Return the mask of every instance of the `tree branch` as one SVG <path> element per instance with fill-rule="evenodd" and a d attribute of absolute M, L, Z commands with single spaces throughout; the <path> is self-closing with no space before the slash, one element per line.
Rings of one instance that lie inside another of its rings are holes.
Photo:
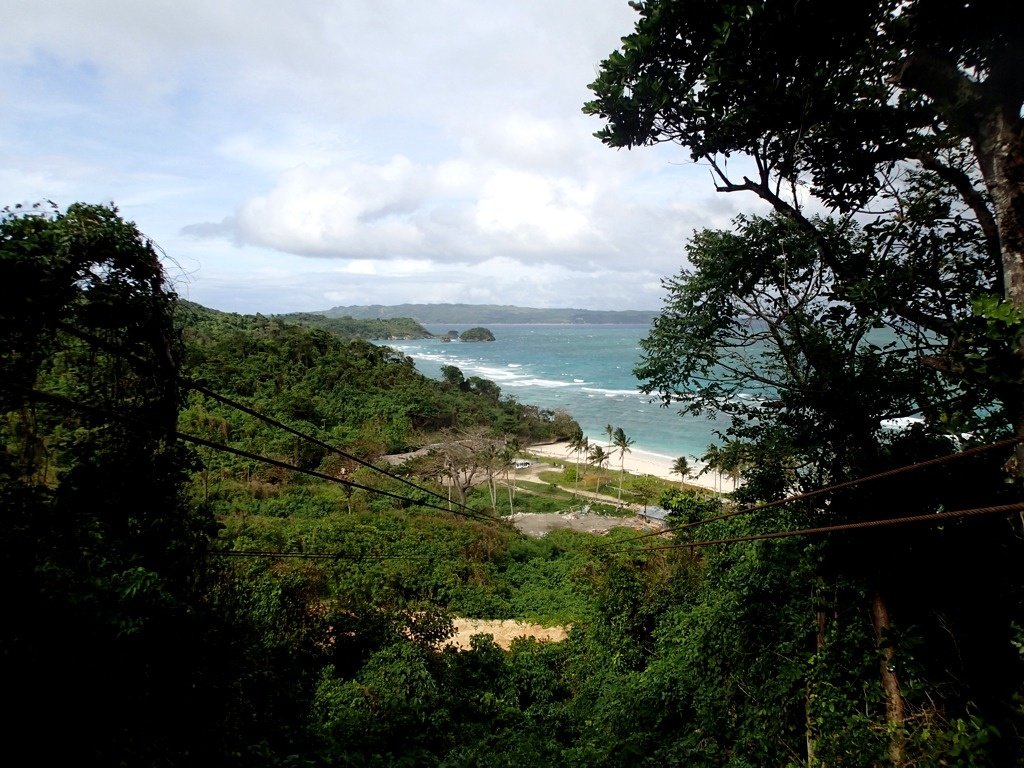
<path fill-rule="evenodd" d="M 821 258 L 841 282 L 856 282 L 861 276 L 854 273 L 843 263 L 820 231 L 803 213 L 796 205 L 789 204 L 771 190 L 767 181 L 755 182 L 745 175 L 742 184 L 736 184 L 725 175 L 711 155 L 704 155 L 720 180 L 715 187 L 718 192 L 752 191 L 765 201 L 770 203 L 775 210 L 795 223 L 800 231 L 808 235 L 815 244 Z M 939 334 L 946 335 L 952 330 L 948 321 L 930 315 L 906 303 L 892 308 L 906 319 Z"/>
<path fill-rule="evenodd" d="M 934 156 L 921 153 L 914 156 L 921 164 L 924 169 L 934 173 L 953 187 L 976 216 L 985 238 L 986 250 L 993 262 L 993 272 L 998 278 L 998 293 L 1003 295 L 1002 274 L 1002 260 L 998 225 L 985 196 L 975 187 L 967 173 L 960 169 L 947 165 Z"/>

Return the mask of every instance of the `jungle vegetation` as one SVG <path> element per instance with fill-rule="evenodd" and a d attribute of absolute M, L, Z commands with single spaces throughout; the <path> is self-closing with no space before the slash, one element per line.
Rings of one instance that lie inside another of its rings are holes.
<path fill-rule="evenodd" d="M 112 207 L 82 204 L 5 211 L 0 221 L 1 500 L 0 568 L 8 590 L 0 659 L 8 700 L 5 748 L 18 762 L 121 765 L 354 766 L 1010 766 L 1024 762 L 1020 463 L 1011 444 L 1022 431 L 1021 174 L 1021 26 L 1012 3 L 733 3 L 639 1 L 637 28 L 601 66 L 588 110 L 608 121 L 601 138 L 619 148 L 672 140 L 712 166 L 722 191 L 751 191 L 772 204 L 774 215 L 738 217 L 728 229 L 698 231 L 686 245 L 688 266 L 666 281 L 667 297 L 636 372 L 646 390 L 670 406 L 725 413 L 732 423 L 704 459 L 744 481 L 732 499 L 673 488 L 661 497 L 675 527 L 670 536 L 553 533 L 539 540 L 522 537 L 498 514 L 495 479 L 524 441 L 563 438 L 590 454 L 571 415 L 535 410 L 454 369 L 430 382 L 396 351 L 311 324 L 214 312 L 176 299 L 152 243 Z M 564 643 L 517 642 L 507 651 L 480 635 L 468 652 L 443 647 L 454 616 L 520 618 L 572 627 Z M 724 162 L 728 156 L 748 157 L 755 172 L 732 179 Z M 384 457 L 408 452 L 421 458 L 391 466 Z M 914 427 L 894 430 L 884 424 L 910 416 Z M 820 216 L 806 213 L 806 195 L 816 196 Z"/>

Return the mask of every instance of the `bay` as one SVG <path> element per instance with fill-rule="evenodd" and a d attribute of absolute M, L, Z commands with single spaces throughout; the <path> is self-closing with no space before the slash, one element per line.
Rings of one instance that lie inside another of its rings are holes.
<path fill-rule="evenodd" d="M 606 425 L 621 427 L 634 442 L 632 449 L 668 459 L 685 456 L 694 461 L 704 454 L 709 444 L 717 443 L 715 429 L 724 429 L 724 422 L 702 417 L 680 416 L 677 407 L 663 407 L 654 397 L 641 393 L 633 370 L 641 355 L 640 340 L 648 334 L 649 325 L 488 324 L 496 339 L 492 342 L 444 342 L 439 339 L 388 341 L 387 345 L 411 357 L 420 373 L 440 380 L 442 366 L 451 365 L 459 368 L 466 377 L 477 376 L 494 381 L 504 394 L 514 396 L 518 401 L 548 409 L 564 409 L 577 421 L 592 444 L 607 444 Z M 450 330 L 464 331 L 472 325 L 424 325 L 431 333 L 442 334 Z"/>

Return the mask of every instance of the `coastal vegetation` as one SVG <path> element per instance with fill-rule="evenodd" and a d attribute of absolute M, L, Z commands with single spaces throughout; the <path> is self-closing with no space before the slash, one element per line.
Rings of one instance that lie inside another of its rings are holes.
<path fill-rule="evenodd" d="M 570 414 L 521 404 L 492 382 L 446 366 L 437 382 L 420 375 L 409 358 L 362 335 L 401 327 L 218 312 L 177 299 L 152 242 L 108 205 L 7 209 L 0 219 L 0 374 L 1 575 L 7 588 L 0 665 L 8 700 L 6 751 L 21 761 L 46 764 L 282 766 L 1014 766 L 1024 762 L 1024 713 L 1021 479 L 1022 381 L 1021 181 L 1007 167 L 1020 153 L 1020 115 L 1020 32 L 982 4 L 875 3 L 870 5 L 637 3 L 639 26 L 601 66 L 589 110 L 609 121 L 601 137 L 616 147 L 675 140 L 711 165 L 724 191 L 755 191 L 775 213 L 737 216 L 730 227 L 696 232 L 686 245 L 687 267 L 666 281 L 666 304 L 647 335 L 636 373 L 645 390 L 671 407 L 723 416 L 729 423 L 703 460 L 743 481 L 728 497 L 685 486 L 689 464 L 675 463 L 684 487 L 625 476 L 623 460 L 634 438 L 608 423 L 608 450 L 587 440 Z M 616 484 L 608 498 L 667 508 L 671 531 L 521 534 L 508 518 L 532 511 L 562 511 Z M 566 628 L 564 642 L 514 641 L 507 650 L 480 634 L 465 651 L 444 646 L 456 617 L 521 620 Z M 577 459 L 520 482 L 513 462 L 527 444 L 564 441 Z M 750 155 L 760 175 L 730 180 L 723 157 Z M 823 215 L 808 216 L 800 200 L 813 193 Z"/>

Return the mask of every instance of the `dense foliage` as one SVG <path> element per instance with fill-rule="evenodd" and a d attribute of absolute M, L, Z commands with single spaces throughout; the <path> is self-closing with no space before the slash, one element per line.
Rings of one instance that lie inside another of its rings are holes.
<path fill-rule="evenodd" d="M 502 397 L 498 386 L 480 379 L 468 388 L 447 386 L 417 373 L 411 359 L 389 348 L 327 330 L 286 322 L 283 318 L 226 314 L 191 305 L 182 307 L 178 315 L 187 347 L 183 370 L 215 392 L 242 401 L 250 407 L 371 462 L 385 454 L 405 452 L 431 442 L 433 434 L 441 430 L 459 430 L 482 424 L 496 435 L 513 437 L 523 443 L 554 439 L 566 428 L 555 414 Z M 181 421 L 184 431 L 195 430 L 202 436 L 227 436 L 237 448 L 293 459 L 304 468 L 315 468 L 329 458 L 326 449 L 307 443 L 296 448 L 296 438 L 198 393 L 192 393 Z M 220 457 L 217 462 L 240 469 L 235 458 Z"/>
<path fill-rule="evenodd" d="M 1021 319 L 1024 308 L 1024 173 L 1024 91 L 1018 76 L 1024 57 L 1024 29 L 1017 6 L 998 2 L 764 3 L 746 5 L 648 0 L 632 4 L 639 14 L 635 29 L 603 64 L 585 111 L 607 121 L 597 136 L 614 148 L 674 141 L 711 168 L 718 192 L 752 192 L 775 211 L 774 217 L 738 217 L 729 231 L 697 231 L 686 248 L 690 266 L 665 283 L 668 296 L 636 370 L 645 390 L 688 412 L 712 411 L 730 417 L 729 426 L 704 458 L 744 479 L 738 499 L 773 507 L 726 537 L 798 528 L 849 527 L 802 553 L 789 566 L 806 587 L 805 611 L 818 615 L 811 656 L 790 669 L 804 682 L 806 744 L 792 749 L 808 764 L 932 764 L 1013 764 L 1020 759 L 1020 660 L 1014 646 L 1021 622 L 1021 518 L 1005 514 L 966 522 L 978 510 L 1016 510 L 1021 498 L 1021 449 L 946 462 L 956 450 L 1011 436 L 1024 439 Z M 775 507 L 788 495 L 936 459 L 944 462 L 932 469 Z M 700 505 L 685 501 L 686 537 L 701 516 Z M 917 517 L 932 525 L 893 529 L 887 521 Z"/>
<path fill-rule="evenodd" d="M 3 492 L 10 525 L 0 541 L 12 620 L 2 637 L 5 680 L 21 704 L 8 750 L 42 760 L 93 760 L 118 764 L 219 765 L 783 765 L 800 763 L 809 738 L 822 762 L 868 766 L 885 762 L 891 741 L 876 638 L 864 611 L 867 580 L 841 564 L 861 556 L 866 539 L 827 547 L 800 539 L 703 548 L 698 538 L 725 537 L 803 521 L 802 510 L 781 508 L 757 517 L 718 519 L 730 502 L 675 489 L 659 499 L 677 525 L 706 524 L 676 534 L 695 549 L 639 540 L 625 529 L 602 538 L 563 531 L 532 540 L 494 519 L 489 479 L 466 487 L 470 520 L 420 506 L 435 485 L 428 472 L 411 475 L 424 492 L 227 405 L 227 398 L 361 457 L 428 439 L 436 412 L 455 413 L 460 427 L 447 444 L 493 445 L 484 427 L 504 418 L 520 437 L 566 431 L 585 453 L 575 422 L 508 401 L 450 370 L 440 383 L 422 379 L 405 358 L 388 349 L 271 318 L 223 314 L 174 302 L 146 239 L 108 208 L 75 205 L 66 212 L 9 214 L 3 223 L 0 266 L 8 280 L 39 287 L 11 297 L 3 326 L 6 336 Z M 1003 672 L 997 693 L 1020 680 L 1002 637 L 985 633 L 1006 625 L 978 595 L 999 585 L 984 529 L 954 527 L 932 539 L 894 540 L 884 552 L 872 541 L 874 564 L 892 568 L 891 555 L 907 559 L 902 588 L 889 593 L 894 613 L 922 622 L 899 625 L 899 671 L 910 713 L 902 753 L 917 765 L 983 764 L 1007 758 L 1017 740 L 1011 723 L 969 705 L 986 699 L 977 685 Z M 467 652 L 443 646 L 455 616 L 527 620 L 570 627 L 569 639 L 556 645 L 519 640 L 506 652 L 481 635 Z M 77 712 L 62 740 L 28 740 L 48 711 L 54 690 Z M 926 568 L 934 587 L 924 594 L 910 573 Z M 174 431 L 203 440 L 189 449 L 166 438 Z M 952 476 L 932 489 L 933 495 L 964 484 Z M 648 501 L 652 490 L 630 483 L 629 492 Z M 981 462 L 964 472 L 998 472 Z"/>
<path fill-rule="evenodd" d="M 171 326 L 172 295 L 167 291 L 156 251 L 135 229 L 106 207 L 75 205 L 62 214 L 45 209 L 5 215 L 0 223 L 0 282 L 4 287 L 0 324 L 3 340 L 2 430 L 4 447 L 0 475 L 5 523 L 0 541 L 0 568 L 9 592 L 0 650 L 5 692 L 18 704 L 8 711 L 6 745 L 12 759 L 59 763 L 89 755 L 93 763 L 116 764 L 129 755 L 136 764 L 183 758 L 193 748 L 173 734 L 195 732 L 199 738 L 216 732 L 216 722 L 204 718 L 203 700 L 194 686 L 204 621 L 196 611 L 204 577 L 203 558 L 215 526 L 208 510 L 188 504 L 183 488 L 195 456 L 167 435 L 175 426 L 180 400 L 175 373 L 182 351 Z M 57 710 L 66 713 L 57 734 L 41 732 Z M 48 400 L 34 394 L 38 388 L 51 394 Z"/>

